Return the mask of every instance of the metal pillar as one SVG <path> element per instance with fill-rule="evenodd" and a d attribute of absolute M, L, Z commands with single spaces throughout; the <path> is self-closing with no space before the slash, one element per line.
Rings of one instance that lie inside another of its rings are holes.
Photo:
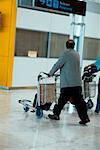
<path fill-rule="evenodd" d="M 47 58 L 50 58 L 50 54 L 51 42 L 51 32 L 49 32 L 48 35 L 48 41 L 47 54 Z"/>
<path fill-rule="evenodd" d="M 71 27 L 70 38 L 70 39 L 74 39 L 75 41 L 75 45 L 76 45 L 75 49 L 79 52 L 80 56 L 81 68 L 82 66 L 83 52 L 84 38 L 85 29 L 84 16 L 77 16 L 74 14 L 73 13 L 71 17 L 72 17 Z M 77 37 L 77 39 L 74 38 Z"/>

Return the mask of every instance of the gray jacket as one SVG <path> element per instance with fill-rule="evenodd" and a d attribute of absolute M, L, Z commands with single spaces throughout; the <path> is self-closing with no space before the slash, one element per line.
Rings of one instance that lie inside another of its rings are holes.
<path fill-rule="evenodd" d="M 66 49 L 66 52 L 65 50 L 61 56 L 60 56 L 58 60 L 54 65 L 50 71 L 49 73 L 52 77 L 54 74 L 54 73 L 60 69 L 60 88 L 69 87 L 81 86 L 81 78 L 80 63 L 80 58 L 78 52 L 74 51 L 76 50 L 70 49 Z"/>

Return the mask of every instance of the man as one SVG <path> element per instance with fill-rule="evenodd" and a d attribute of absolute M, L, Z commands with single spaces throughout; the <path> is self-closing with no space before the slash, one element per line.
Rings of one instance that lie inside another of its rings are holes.
<path fill-rule="evenodd" d="M 69 39 L 66 43 L 66 49 L 52 68 L 49 73 L 50 76 L 53 76 L 55 72 L 59 70 L 60 68 L 60 96 L 58 100 L 58 104 L 55 105 L 53 111 L 54 114 L 53 115 L 49 114 L 48 116 L 50 119 L 59 120 L 60 118 L 60 114 L 65 104 L 69 101 L 73 104 L 74 104 L 78 113 L 79 117 L 82 120 L 79 123 L 84 125 L 89 122 L 90 122 L 89 118 L 87 114 L 87 110 L 86 103 L 83 99 L 82 93 L 81 80 L 80 62 L 80 58 L 78 52 L 77 53 L 74 49 L 74 45 L 75 45 L 74 41 Z"/>

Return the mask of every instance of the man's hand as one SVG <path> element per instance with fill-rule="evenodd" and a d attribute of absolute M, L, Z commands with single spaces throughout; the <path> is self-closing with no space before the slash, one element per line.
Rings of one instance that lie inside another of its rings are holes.
<path fill-rule="evenodd" d="M 48 77 L 51 77 L 50 73 L 49 75 L 48 73 Z"/>

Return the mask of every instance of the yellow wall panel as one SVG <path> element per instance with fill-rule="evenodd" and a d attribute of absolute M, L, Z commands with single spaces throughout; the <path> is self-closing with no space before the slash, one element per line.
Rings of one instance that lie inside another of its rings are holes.
<path fill-rule="evenodd" d="M 12 19 L 11 18 L 10 31 L 10 35 L 9 48 L 9 52 L 8 67 L 8 77 L 7 80 L 8 78 L 7 83 L 7 87 L 11 87 L 12 83 L 12 75 L 13 61 L 14 53 L 15 43 L 15 39 L 16 25 L 16 0 L 13 0 L 12 7 L 11 17 Z"/>
<path fill-rule="evenodd" d="M 4 7 L 7 3 L 9 7 L 10 4 L 11 6 L 11 1 L 13 0 L 0 0 L 0 4 L 3 6 L 4 4 Z"/>
<path fill-rule="evenodd" d="M 2 28 L 0 32 L 0 56 L 8 56 L 9 51 L 8 53 L 9 49 L 8 50 L 9 47 L 9 34 L 10 36 L 9 29 L 7 28 Z"/>
<path fill-rule="evenodd" d="M 9 2 L 4 3 L 6 2 L 2 2 L 5 4 L 2 4 L 1 0 L 0 2 L 0 11 L 2 11 L 6 13 L 10 13 L 11 11 L 11 4 L 9 4 Z"/>
<path fill-rule="evenodd" d="M 10 26 L 10 16 L 11 12 L 9 12 L 7 13 L 2 10 L 1 9 L 2 15 L 2 27 L 5 27 Z"/>
<path fill-rule="evenodd" d="M 0 86 L 7 86 L 7 77 L 8 63 L 8 58 L 6 57 L 0 57 Z"/>
<path fill-rule="evenodd" d="M 11 18 L 10 32 L 10 36 L 9 49 L 9 57 L 12 57 L 13 59 L 14 55 L 15 41 L 16 25 L 16 0 L 13 1 L 12 10 L 13 10 L 11 14 L 12 20 Z"/>
<path fill-rule="evenodd" d="M 8 66 L 7 79 L 7 87 L 11 87 L 12 83 L 12 70 L 13 62 L 13 58 L 11 57 L 9 57 L 8 62 Z"/>
<path fill-rule="evenodd" d="M 4 86 L 11 87 L 12 83 L 12 69 L 13 65 L 14 49 L 15 38 L 16 22 L 16 0 L 0 0 L 0 10 L 2 13 L 2 20 L 3 20 L 1 29 L 0 30 L 0 68 L 2 71 L 0 73 L 0 86 Z"/>
<path fill-rule="evenodd" d="M 10 26 L 11 10 L 11 0 L 10 2 L 8 1 L 3 0 L 5 1 L 3 2 L 4 1 L 0 1 L 0 10 L 2 13 L 2 26 Z"/>

